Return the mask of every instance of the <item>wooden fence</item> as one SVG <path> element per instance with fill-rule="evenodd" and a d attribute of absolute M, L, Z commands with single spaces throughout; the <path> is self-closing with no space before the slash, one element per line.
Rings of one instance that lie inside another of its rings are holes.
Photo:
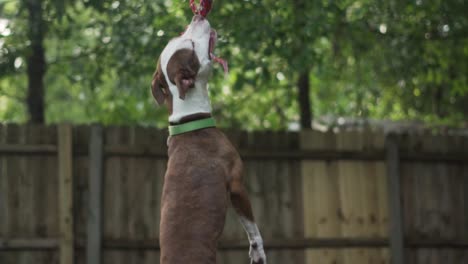
<path fill-rule="evenodd" d="M 241 153 L 245 164 L 246 182 L 260 228 L 265 240 L 269 264 L 349 264 L 376 263 L 457 264 L 468 263 L 468 138 L 459 136 L 404 135 L 386 137 L 382 133 L 369 131 L 353 131 L 337 133 L 323 133 L 308 131 L 299 133 L 281 132 L 228 132 L 228 136 Z M 82 126 L 36 126 L 0 125 L 0 264 L 75 264 L 134 264 L 150 264 L 159 263 L 158 229 L 160 196 L 167 159 L 166 152 L 166 132 L 150 128 Z M 228 214 L 219 252 L 219 263 L 228 264 L 248 263 L 246 236 L 231 209 Z"/>

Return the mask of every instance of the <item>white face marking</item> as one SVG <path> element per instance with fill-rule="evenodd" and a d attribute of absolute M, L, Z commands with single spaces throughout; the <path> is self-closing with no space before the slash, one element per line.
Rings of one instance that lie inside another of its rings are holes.
<path fill-rule="evenodd" d="M 248 236 L 249 242 L 251 246 L 250 248 L 249 255 L 251 259 L 255 262 L 257 262 L 261 259 L 262 259 L 264 264 L 266 264 L 266 256 L 263 247 L 263 240 L 256 224 L 246 218 L 241 216 L 239 219 L 242 225 Z M 256 247 L 252 246 L 256 244 Z"/>
<path fill-rule="evenodd" d="M 170 41 L 163 51 L 160 58 L 161 67 L 172 94 L 173 102 L 173 110 L 172 114 L 169 118 L 169 122 L 178 122 L 182 117 L 197 113 L 211 113 L 211 105 L 208 94 L 207 86 L 211 73 L 212 63 L 209 56 L 209 45 L 211 29 L 209 22 L 205 19 L 197 19 L 195 16 L 184 34 Z M 167 66 L 170 59 L 176 51 L 185 48 L 190 49 L 194 49 L 200 63 L 200 68 L 196 78 L 194 88 L 188 91 L 184 100 L 179 99 L 179 92 L 175 84 L 171 83 L 167 74 Z"/>

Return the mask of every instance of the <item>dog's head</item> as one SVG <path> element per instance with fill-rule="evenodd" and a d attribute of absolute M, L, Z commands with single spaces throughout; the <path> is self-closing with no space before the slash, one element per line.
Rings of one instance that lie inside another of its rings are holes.
<path fill-rule="evenodd" d="M 211 27 L 209 23 L 203 16 L 195 15 L 186 30 L 182 35 L 171 40 L 164 49 L 159 58 L 156 71 L 154 74 L 152 84 L 152 93 L 158 104 L 162 104 L 166 101 L 172 109 L 172 98 L 178 98 L 184 100 L 189 90 L 197 86 L 205 88 L 210 76 L 212 65 L 211 59 L 217 36 L 215 31 Z"/>

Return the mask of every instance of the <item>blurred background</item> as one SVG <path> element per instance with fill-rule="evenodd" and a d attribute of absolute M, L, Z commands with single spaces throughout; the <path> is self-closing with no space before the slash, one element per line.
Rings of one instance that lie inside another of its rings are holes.
<path fill-rule="evenodd" d="M 216 68 L 210 90 L 216 117 L 222 126 L 250 129 L 277 129 L 309 127 L 311 122 L 327 126 L 351 119 L 365 120 L 380 119 L 421 121 L 433 125 L 467 126 L 468 102 L 467 68 L 468 58 L 468 22 L 466 2 L 462 0 L 370 1 L 316 1 L 294 0 L 234 1 L 216 0 L 209 18 L 220 37 L 216 53 L 229 61 L 231 72 L 225 80 L 220 66 Z M 182 32 L 192 16 L 188 1 L 138 0 L 108 1 L 104 0 L 1 0 L 0 5 L 0 120 L 12 122 L 56 123 L 66 121 L 76 123 L 133 124 L 163 127 L 167 124 L 165 109 L 155 107 L 149 89 L 157 58 L 167 42 Z"/>
<path fill-rule="evenodd" d="M 208 17 L 219 36 L 216 54 L 229 62 L 230 72 L 226 77 L 220 65 L 215 66 L 209 89 L 216 120 L 240 152 L 245 164 L 246 185 L 251 197 L 257 221 L 265 240 L 269 264 L 468 264 L 468 8 L 465 0 L 366 1 L 346 0 L 327 1 L 305 0 L 214 0 L 214 7 Z M 159 263 L 159 204 L 166 166 L 167 110 L 156 105 L 149 89 L 157 58 L 168 41 L 183 32 L 192 16 L 188 0 L 0 0 L 0 264 L 142 264 Z M 219 264 L 248 263 L 248 243 L 242 229 L 231 209 L 228 214 L 218 256 Z"/>

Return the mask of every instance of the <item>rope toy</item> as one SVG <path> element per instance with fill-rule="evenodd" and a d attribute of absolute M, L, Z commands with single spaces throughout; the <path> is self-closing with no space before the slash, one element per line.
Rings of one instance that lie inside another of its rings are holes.
<path fill-rule="evenodd" d="M 195 15 L 198 14 L 204 17 L 206 17 L 211 10 L 213 1 L 211 0 L 200 0 L 200 5 L 197 7 L 196 3 L 195 5 L 195 0 L 190 0 L 190 6 L 192 10 Z"/>

